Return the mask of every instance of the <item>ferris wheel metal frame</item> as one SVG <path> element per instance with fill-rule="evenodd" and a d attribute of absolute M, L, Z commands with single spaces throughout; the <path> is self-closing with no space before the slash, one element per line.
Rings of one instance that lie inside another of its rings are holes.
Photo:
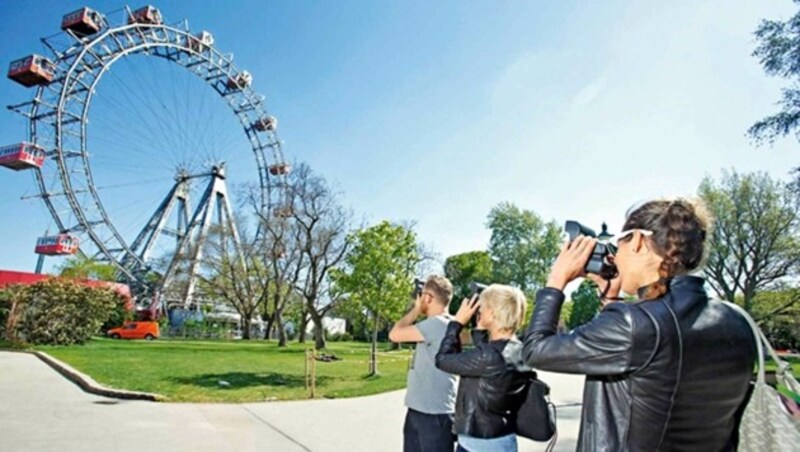
<path fill-rule="evenodd" d="M 150 267 L 148 261 L 135 250 L 114 225 L 105 208 L 94 183 L 90 160 L 87 129 L 92 98 L 103 76 L 119 59 L 130 55 L 141 54 L 164 59 L 183 67 L 200 78 L 222 97 L 236 116 L 251 146 L 257 167 L 262 209 L 273 212 L 288 201 L 285 171 L 271 172 L 271 168 L 288 168 L 275 127 L 274 118 L 268 115 L 264 97 L 256 93 L 249 84 L 229 83 L 247 73 L 235 66 L 232 54 L 223 54 L 215 46 L 200 39 L 206 32 L 192 34 L 186 19 L 177 24 L 136 22 L 132 10 L 126 6 L 121 10 L 124 15 L 123 24 L 113 25 L 107 19 L 113 12 L 102 17 L 102 28 L 95 34 L 81 36 L 69 30 L 41 39 L 52 55 L 55 68 L 54 78 L 50 84 L 38 86 L 32 100 L 7 107 L 29 119 L 29 142 L 46 149 L 47 163 L 55 162 L 58 176 L 49 181 L 40 167 L 35 169 L 36 188 L 60 233 L 85 235 L 98 249 L 91 258 L 115 265 L 121 280 L 145 285 L 144 274 Z M 71 45 L 57 44 L 58 37 L 69 36 Z M 70 164 L 71 159 L 79 159 L 80 164 Z M 164 286 L 170 282 L 162 279 L 159 285 Z M 218 170 L 214 169 L 215 178 L 219 178 Z"/>

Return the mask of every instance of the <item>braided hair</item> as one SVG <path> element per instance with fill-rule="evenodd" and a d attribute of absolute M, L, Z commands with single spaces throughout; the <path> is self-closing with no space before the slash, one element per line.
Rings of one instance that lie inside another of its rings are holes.
<path fill-rule="evenodd" d="M 699 200 L 675 199 L 677 200 L 654 200 L 635 207 L 629 210 L 623 230 L 640 229 L 653 231 L 653 235 L 648 238 L 651 247 L 663 260 L 659 268 L 659 280 L 639 290 L 640 299 L 651 299 L 660 297 L 668 292 L 671 279 L 675 276 L 689 273 L 701 267 L 706 257 L 706 240 L 711 235 L 712 219 L 704 204 Z"/>

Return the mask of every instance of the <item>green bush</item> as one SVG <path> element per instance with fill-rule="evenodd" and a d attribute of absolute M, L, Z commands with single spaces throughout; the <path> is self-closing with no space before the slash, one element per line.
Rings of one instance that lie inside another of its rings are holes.
<path fill-rule="evenodd" d="M 585 279 L 571 295 L 572 302 L 569 316 L 566 320 L 566 326 L 571 330 L 592 320 L 598 312 L 600 307 L 600 301 L 596 290 L 596 286 L 590 279 Z"/>
<path fill-rule="evenodd" d="M 0 337 L 12 342 L 18 342 L 12 331 L 7 331 L 8 328 L 14 330 L 21 312 L 24 308 L 24 304 L 28 297 L 28 286 L 24 285 L 11 285 L 0 290 Z"/>
<path fill-rule="evenodd" d="M 781 349 L 800 350 L 800 317 L 782 316 L 776 316 L 772 318 L 762 321 L 760 327 L 769 340 L 772 346 L 777 349 Z"/>
<path fill-rule="evenodd" d="M 0 338 L 5 337 L 6 331 L 6 324 L 8 319 L 8 315 L 10 310 L 10 304 L 7 300 L 3 299 L 2 295 L 0 295 Z"/>
<path fill-rule="evenodd" d="M 347 341 L 352 341 L 353 339 L 352 335 L 348 332 L 338 333 L 328 335 L 326 331 L 326 334 L 327 340 L 334 342 Z"/>
<path fill-rule="evenodd" d="M 800 350 L 800 305 L 797 301 L 800 297 L 800 288 L 787 287 L 783 289 L 758 293 L 753 300 L 753 306 L 751 314 L 771 343 L 777 349 L 785 349 Z M 737 303 L 742 306 L 743 302 L 742 297 L 737 297 Z"/>
<path fill-rule="evenodd" d="M 54 278 L 29 286 L 26 291 L 26 298 L 14 335 L 17 339 L 33 344 L 64 345 L 85 343 L 91 336 L 97 334 L 103 325 L 113 316 L 120 303 L 120 295 L 110 289 L 84 286 L 64 279 Z"/>
<path fill-rule="evenodd" d="M 118 295 L 115 305 L 111 311 L 108 318 L 104 322 L 101 327 L 100 332 L 104 334 L 110 329 L 120 327 L 127 321 L 133 320 L 135 316 L 135 312 L 128 309 L 129 301 L 125 298 Z"/>

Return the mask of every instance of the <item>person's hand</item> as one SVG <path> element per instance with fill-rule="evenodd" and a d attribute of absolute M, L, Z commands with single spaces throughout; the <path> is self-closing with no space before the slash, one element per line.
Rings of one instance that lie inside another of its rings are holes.
<path fill-rule="evenodd" d="M 475 314 L 479 307 L 479 297 L 480 296 L 476 295 L 471 299 L 464 298 L 459 308 L 459 309 L 455 315 L 455 320 L 465 326 L 469 323 L 471 319 Z"/>
<path fill-rule="evenodd" d="M 423 294 L 421 293 L 416 296 L 414 303 L 412 307 L 412 312 L 416 313 L 417 316 L 423 314 Z"/>
<path fill-rule="evenodd" d="M 584 269 L 589 258 L 595 247 L 597 240 L 593 238 L 585 236 L 580 236 L 572 241 L 564 244 L 552 267 L 546 286 L 561 290 L 570 282 L 576 278 L 585 275 Z"/>
<path fill-rule="evenodd" d="M 598 275 L 594 274 L 587 274 L 587 278 L 594 282 L 597 286 L 604 299 L 610 299 L 617 298 L 621 291 L 621 279 L 619 275 L 610 280 L 605 279 Z"/>

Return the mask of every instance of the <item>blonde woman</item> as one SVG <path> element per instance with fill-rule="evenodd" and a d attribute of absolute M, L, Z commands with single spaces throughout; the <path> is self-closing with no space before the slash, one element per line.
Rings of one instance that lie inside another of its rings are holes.
<path fill-rule="evenodd" d="M 522 344 L 515 334 L 525 316 L 526 299 L 519 289 L 504 285 L 494 284 L 486 288 L 479 297 L 464 300 L 453 321 L 448 324 L 446 333 L 436 357 L 436 366 L 443 371 L 461 376 L 456 401 L 454 431 L 458 436 L 458 451 L 478 452 L 517 451 L 517 441 L 514 429 L 515 410 L 523 401 L 518 399 L 525 396 L 524 388 L 526 381 L 524 372 L 532 370 L 522 364 Z M 460 333 L 479 309 L 478 327 L 472 333 L 474 349 L 462 353 Z"/>

